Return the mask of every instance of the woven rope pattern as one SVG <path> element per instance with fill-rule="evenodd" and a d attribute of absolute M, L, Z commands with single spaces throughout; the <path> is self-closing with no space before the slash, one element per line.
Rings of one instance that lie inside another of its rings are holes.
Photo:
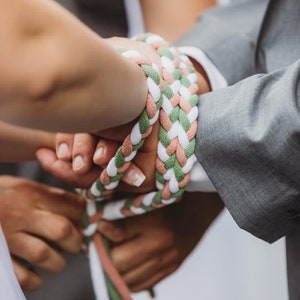
<path fill-rule="evenodd" d="M 82 219 L 82 225 L 87 244 L 92 238 L 97 228 L 96 222 L 101 219 L 113 220 L 144 213 L 179 200 L 189 179 L 190 172 L 195 161 L 195 136 L 197 128 L 197 118 L 198 114 L 197 77 L 190 61 L 186 56 L 179 53 L 177 49 L 156 35 L 146 34 L 136 39 L 151 45 L 160 54 L 162 67 L 162 74 L 159 73 L 158 67 L 135 51 L 123 49 L 119 50 L 122 55 L 135 62 L 141 67 L 147 77 L 148 95 L 145 108 L 131 132 L 126 138 L 98 179 L 90 189 L 81 191 L 87 200 L 87 209 Z M 160 126 L 159 133 L 159 141 L 157 149 L 158 156 L 156 164 L 156 181 L 157 191 L 142 195 L 136 198 L 110 201 L 110 197 L 135 155 L 151 132 L 155 122 L 159 122 Z"/>
<path fill-rule="evenodd" d="M 101 219 L 113 220 L 144 213 L 174 202 L 180 199 L 189 180 L 190 172 L 195 161 L 195 136 L 197 128 L 197 120 L 198 114 L 197 77 L 191 63 L 187 57 L 178 53 L 177 49 L 158 36 L 151 34 L 146 34 L 135 39 L 150 44 L 158 52 L 161 58 L 162 72 L 160 73 L 159 68 L 137 52 L 131 50 L 119 49 L 121 54 L 139 65 L 144 72 L 147 79 L 148 94 L 145 108 L 131 132 L 125 139 L 107 166 L 102 172 L 98 180 L 88 189 L 81 191 L 87 202 L 87 208 L 82 218 L 82 227 L 85 238 L 84 243 L 84 250 L 88 251 L 89 243 L 93 241 L 104 272 L 108 278 L 107 285 L 110 289 L 109 298 L 113 300 L 132 300 L 130 292 L 110 260 L 101 237 L 97 232 L 97 222 Z M 129 165 L 152 131 L 153 125 L 159 121 L 159 140 L 157 148 L 156 175 L 156 183 L 157 191 L 142 195 L 132 199 L 110 200 L 113 192 Z"/>

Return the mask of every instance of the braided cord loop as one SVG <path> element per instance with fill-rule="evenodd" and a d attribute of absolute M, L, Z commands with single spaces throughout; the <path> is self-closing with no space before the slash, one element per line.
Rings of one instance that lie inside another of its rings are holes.
<path fill-rule="evenodd" d="M 157 35 L 145 34 L 134 39 L 151 45 L 160 56 L 162 71 L 148 59 L 142 56 L 138 52 L 133 50 L 119 49 L 120 54 L 139 65 L 143 71 L 147 80 L 148 94 L 145 108 L 130 133 L 125 139 L 97 180 L 90 188 L 80 191 L 87 200 L 87 208 L 82 218 L 82 227 L 85 238 L 84 242 L 86 251 L 90 242 L 94 240 L 97 227 L 97 223 L 100 219 L 113 220 L 144 213 L 178 201 L 181 197 L 189 180 L 191 170 L 195 161 L 195 138 L 197 127 L 198 107 L 198 98 L 197 94 L 198 88 L 195 70 L 187 56 L 180 54 L 176 48 Z M 111 200 L 111 196 L 129 165 L 152 131 L 153 125 L 159 121 L 159 141 L 157 147 L 156 174 L 155 173 L 157 191 L 141 195 L 135 198 Z M 125 296 L 121 299 L 131 299 Z"/>

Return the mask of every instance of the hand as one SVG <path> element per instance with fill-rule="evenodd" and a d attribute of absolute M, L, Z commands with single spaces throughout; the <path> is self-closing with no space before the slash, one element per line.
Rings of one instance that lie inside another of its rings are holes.
<path fill-rule="evenodd" d="M 111 257 L 114 264 L 122 276 L 125 282 L 134 293 L 152 288 L 155 284 L 175 271 L 194 248 L 212 222 L 220 212 L 224 206 L 218 195 L 214 193 L 184 193 L 184 199 L 180 202 L 143 215 L 118 221 L 112 222 L 101 221 L 98 228 L 100 232 L 112 241 Z"/>
<path fill-rule="evenodd" d="M 65 267 L 65 262 L 60 253 L 60 249 L 67 252 L 74 253 L 80 250 L 82 239 L 81 235 L 76 227 L 84 210 L 85 204 L 84 200 L 76 195 L 59 189 L 46 186 L 27 180 L 10 176 L 1 176 L 0 185 L 0 220 L 13 261 L 15 271 L 22 288 L 27 291 L 32 291 L 40 287 L 42 283 L 42 279 L 32 268 L 28 268 L 20 262 L 20 259 L 29 263 L 34 267 L 38 267 L 53 273 L 59 272 Z M 48 242 L 50 242 L 56 246 L 51 246 Z"/>
<path fill-rule="evenodd" d="M 75 187 L 89 188 L 98 177 L 103 169 L 114 155 L 121 143 L 130 132 L 133 122 L 114 128 L 92 134 L 58 134 L 56 140 L 56 152 L 51 149 L 41 148 L 36 151 L 36 156 L 39 161 L 45 170 L 57 178 L 66 182 Z M 135 163 L 131 163 L 130 166 L 123 176 L 122 181 L 128 185 L 121 183 L 119 191 L 126 192 L 136 192 L 134 187 L 141 186 L 137 192 L 144 192 L 153 190 L 155 187 L 154 180 L 156 153 L 158 134 L 157 132 L 158 128 L 157 124 L 153 127 L 153 131 L 140 150 L 135 159 Z M 146 159 L 149 164 L 143 164 Z"/>
<path fill-rule="evenodd" d="M 85 152 L 85 156 L 84 166 L 82 170 L 78 170 L 74 171 L 73 166 L 72 145 L 73 147 L 74 138 L 78 135 L 69 134 L 57 134 L 58 138 L 56 142 L 56 146 L 57 150 L 49 148 L 38 148 L 35 154 L 37 159 L 46 172 L 47 172 L 58 179 L 65 182 L 74 187 L 87 188 L 91 186 L 92 184 L 99 176 L 101 169 L 97 166 L 92 163 L 91 155 L 91 151 L 94 151 L 94 145 L 90 146 L 89 142 L 94 143 L 92 136 L 88 134 L 80 134 L 77 136 L 81 137 L 81 141 L 85 143 L 82 144 L 85 146 L 84 151 L 88 151 L 88 153 Z"/>

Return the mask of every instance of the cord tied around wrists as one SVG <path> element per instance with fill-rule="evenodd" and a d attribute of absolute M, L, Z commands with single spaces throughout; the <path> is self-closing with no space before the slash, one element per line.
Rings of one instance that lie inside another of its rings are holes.
<path fill-rule="evenodd" d="M 118 49 L 121 55 L 138 64 L 144 72 L 147 81 L 148 93 L 145 109 L 139 117 L 137 122 L 132 128 L 131 133 L 127 136 L 97 180 L 90 189 L 83 190 L 82 193 L 87 200 L 87 209 L 82 219 L 82 226 L 85 237 L 86 251 L 91 243 L 98 250 L 101 265 L 109 279 L 107 283 L 111 300 L 120 299 L 124 300 L 131 299 L 129 290 L 122 281 L 120 276 L 115 272 L 105 250 L 108 245 L 103 246 L 103 240 L 97 232 L 97 221 L 101 219 L 113 220 L 136 215 L 144 213 L 178 201 L 181 197 L 188 182 L 191 170 L 195 161 L 195 137 L 197 129 L 198 106 L 198 92 L 197 77 L 194 67 L 188 57 L 180 53 L 175 47 L 158 36 L 153 34 L 145 34 L 134 38 L 134 39 L 151 45 L 159 54 L 162 67 L 162 71 L 146 57 L 134 50 Z M 156 177 L 156 191 L 144 194 L 134 198 L 115 200 L 111 200 L 114 190 L 118 185 L 128 166 L 151 133 L 154 125 L 159 122 L 159 141 L 157 146 Z M 112 299 L 112 294 L 116 295 Z M 97 281 L 97 277 L 93 281 Z"/>

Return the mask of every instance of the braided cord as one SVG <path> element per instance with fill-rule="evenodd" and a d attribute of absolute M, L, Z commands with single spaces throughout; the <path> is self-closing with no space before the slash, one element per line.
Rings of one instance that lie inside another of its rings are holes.
<path fill-rule="evenodd" d="M 82 227 L 85 238 L 84 243 L 87 251 L 89 242 L 94 240 L 97 227 L 97 223 L 100 219 L 113 220 L 144 213 L 178 201 L 184 192 L 185 187 L 189 180 L 190 172 L 195 161 L 195 136 L 197 128 L 197 119 L 198 115 L 197 76 L 190 60 L 184 55 L 180 54 L 176 48 L 165 41 L 159 36 L 151 34 L 145 34 L 134 39 L 151 45 L 161 57 L 162 71 L 161 75 L 157 66 L 134 50 L 119 49 L 120 54 L 138 64 L 143 71 L 147 79 L 148 94 L 145 108 L 130 133 L 125 139 L 96 182 L 88 189 L 82 191 L 83 196 L 87 199 L 87 208 L 82 218 Z M 155 173 L 157 191 L 141 195 L 136 198 L 122 199 L 115 201 L 110 200 L 114 190 L 118 185 L 123 175 L 151 132 L 155 122 L 159 122 L 159 140 L 157 148 L 156 175 Z"/>

